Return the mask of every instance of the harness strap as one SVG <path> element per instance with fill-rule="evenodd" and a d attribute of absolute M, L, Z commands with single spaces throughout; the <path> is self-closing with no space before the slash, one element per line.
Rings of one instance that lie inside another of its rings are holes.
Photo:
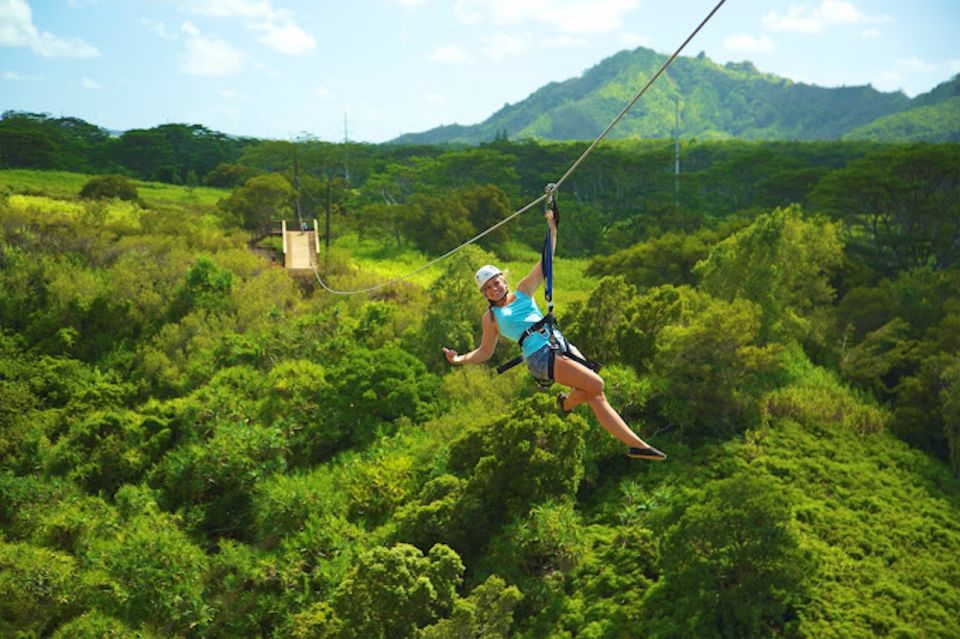
<path fill-rule="evenodd" d="M 553 254 L 550 230 L 548 225 L 546 236 L 541 254 L 541 267 L 544 280 L 544 295 L 547 305 L 548 315 L 552 314 L 554 306 L 553 299 Z M 556 184 L 550 183 L 545 188 L 546 197 L 544 206 L 546 210 L 553 210 L 555 223 L 558 227 L 559 221 L 559 208 L 556 195 Z"/>
<path fill-rule="evenodd" d="M 548 331 L 551 350 L 553 354 L 549 361 L 548 368 L 549 377 L 552 382 L 554 376 L 553 372 L 555 356 L 559 354 L 579 363 L 596 372 L 600 370 L 602 365 L 595 361 L 580 356 L 573 352 L 566 341 L 560 342 L 556 337 L 555 331 L 556 327 L 556 321 L 553 314 L 549 313 L 526 329 L 517 342 L 522 347 L 524 340 L 530 335 L 540 331 L 545 327 Z M 496 369 L 499 375 L 525 361 L 522 354 L 499 366 Z"/>
<path fill-rule="evenodd" d="M 545 316 L 539 320 L 524 331 L 518 339 L 518 343 L 521 349 L 525 340 L 532 334 L 539 331 L 550 323 L 547 316 Z M 518 365 L 524 361 L 524 357 L 522 354 L 499 366 L 496 368 L 498 375 Z"/>
<path fill-rule="evenodd" d="M 497 373 L 501 374 L 510 369 L 520 364 L 524 361 L 524 357 L 520 355 L 497 367 Z"/>

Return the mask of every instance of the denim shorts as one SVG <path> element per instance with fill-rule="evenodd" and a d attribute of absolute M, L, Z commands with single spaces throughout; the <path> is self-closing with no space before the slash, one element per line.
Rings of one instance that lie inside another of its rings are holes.
<path fill-rule="evenodd" d="M 529 371 L 535 379 L 546 381 L 553 381 L 550 372 L 550 363 L 553 356 L 554 348 L 548 343 L 525 359 Z M 556 334 L 556 338 L 559 345 L 563 350 L 567 350 L 571 346 L 561 334 Z"/>

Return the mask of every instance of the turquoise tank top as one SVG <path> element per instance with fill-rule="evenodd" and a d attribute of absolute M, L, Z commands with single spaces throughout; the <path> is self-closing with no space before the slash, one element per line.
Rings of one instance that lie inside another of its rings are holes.
<path fill-rule="evenodd" d="M 518 289 L 515 293 L 515 301 L 505 306 L 492 308 L 500 333 L 509 340 L 517 342 L 525 330 L 544 317 L 533 299 Z M 522 349 L 524 358 L 528 357 L 544 346 L 549 344 L 548 338 L 539 332 L 532 334 L 524 340 Z"/>

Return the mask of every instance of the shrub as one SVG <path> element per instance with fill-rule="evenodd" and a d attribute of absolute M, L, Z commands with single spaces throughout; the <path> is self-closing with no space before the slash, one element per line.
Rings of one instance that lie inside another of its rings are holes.
<path fill-rule="evenodd" d="M 378 547 L 360 556 L 356 566 L 338 588 L 333 599 L 333 611 L 343 622 L 343 638 L 413 637 L 418 629 L 430 624 L 449 613 L 458 587 L 461 581 L 464 567 L 458 555 L 448 547 L 436 544 L 426 556 L 415 547 L 403 543 L 392 547 Z"/>
<path fill-rule="evenodd" d="M 664 326 L 657 336 L 653 372 L 659 389 L 658 401 L 661 413 L 668 421 L 679 425 L 691 440 L 700 440 L 705 437 L 726 437 L 758 421 L 764 373 L 775 371 L 780 367 L 776 358 L 780 345 L 756 346 L 760 326 L 759 307 L 745 300 L 726 302 L 704 296 L 696 304 L 696 311 L 684 316 L 676 323 Z"/>
<path fill-rule="evenodd" d="M 396 514 L 399 538 L 426 547 L 434 543 L 447 543 L 463 554 L 476 552 L 500 526 L 514 517 L 525 515 L 535 505 L 552 499 L 559 500 L 573 497 L 584 473 L 584 421 L 576 416 L 563 421 L 554 414 L 553 398 L 543 395 L 514 402 L 511 412 L 483 425 L 465 430 L 451 445 L 448 473 L 431 480 L 421 491 L 419 496 L 401 507 Z"/>
<path fill-rule="evenodd" d="M 93 568 L 107 574 L 111 578 L 110 588 L 101 588 L 96 594 L 96 603 L 100 609 L 134 626 L 148 624 L 164 635 L 183 632 L 206 622 L 209 613 L 203 600 L 203 581 L 208 561 L 203 551 L 192 543 L 170 515 L 160 512 L 148 493 L 142 489 L 128 486 L 118 492 L 117 500 L 123 504 L 120 510 L 130 517 L 112 536 L 94 540 L 84 554 L 84 559 Z"/>
<path fill-rule="evenodd" d="M 134 412 L 126 410 L 95 411 L 77 421 L 66 435 L 60 438 L 50 451 L 45 465 L 48 472 L 65 476 L 76 481 L 89 492 L 95 494 L 100 491 L 111 496 L 123 483 L 135 483 L 139 478 L 147 461 L 144 454 L 144 444 L 149 438 L 143 427 L 143 418 Z"/>
<path fill-rule="evenodd" d="M 811 557 L 800 548 L 798 537 L 791 524 L 790 505 L 784 501 L 783 492 L 773 487 L 770 480 L 745 472 L 726 479 L 710 483 L 699 502 L 689 506 L 675 523 L 666 530 L 662 541 L 660 567 L 664 576 L 648 593 L 644 606 L 649 612 L 647 631 L 651 637 L 693 636 L 704 637 L 759 637 L 791 633 L 798 623 L 798 611 L 808 592 L 807 581 L 814 569 Z"/>
<path fill-rule="evenodd" d="M 551 501 L 535 506 L 524 521 L 520 523 L 514 535 L 515 543 L 514 548 L 520 552 L 525 573 L 533 575 L 544 575 L 556 571 L 567 573 L 575 568 L 586 548 L 579 518 L 571 503 L 567 502 L 556 503 Z"/>
<path fill-rule="evenodd" d="M 82 199 L 108 199 L 115 198 L 123 200 L 139 202 L 139 195 L 137 189 L 133 182 L 123 175 L 105 175 L 93 177 L 85 183 L 79 194 Z"/>
<path fill-rule="evenodd" d="M 284 456 L 286 444 L 279 430 L 254 423 L 223 422 L 217 425 L 211 439 L 207 442 L 183 446 L 170 452 L 157 467 L 153 479 L 163 490 L 165 502 L 172 506 L 196 506 L 203 510 L 202 527 L 206 533 L 214 536 L 243 537 L 251 534 L 253 493 L 257 483 L 263 478 L 286 468 Z"/>
<path fill-rule="evenodd" d="M 272 369 L 267 377 L 260 409 L 261 420 L 282 430 L 289 444 L 293 466 L 308 466 L 321 460 L 333 450 L 343 436 L 343 432 L 329 417 L 326 408 L 326 397 L 329 391 L 323 367 L 309 360 L 292 359 L 280 362 Z"/>
<path fill-rule="evenodd" d="M 0 542 L 0 635 L 7 637 L 20 636 L 44 636 L 63 621 L 83 610 L 87 597 L 80 571 L 71 555 L 25 544 L 9 544 Z"/>
<path fill-rule="evenodd" d="M 503 580 L 494 574 L 473 590 L 468 598 L 456 598 L 450 617 L 423 629 L 419 639 L 505 639 L 510 636 L 514 610 L 522 598 L 520 591 L 514 586 L 508 586 Z"/>
<path fill-rule="evenodd" d="M 268 548 L 274 548 L 281 539 L 302 530 L 311 515 L 321 513 L 333 516 L 345 510 L 346 498 L 336 485 L 334 475 L 338 473 L 325 466 L 321 466 L 307 473 L 288 474 L 278 473 L 257 482 L 253 499 L 255 539 L 259 544 Z"/>
<path fill-rule="evenodd" d="M 396 346 L 389 346 L 375 351 L 357 349 L 350 352 L 339 365 L 331 368 L 326 378 L 331 381 L 326 403 L 331 419 L 349 436 L 350 444 L 367 445 L 378 428 L 403 417 L 419 422 L 434 416 L 438 411 L 437 398 L 440 385 L 438 377 L 428 372 L 423 362 Z"/>
<path fill-rule="evenodd" d="M 51 635 L 52 639 L 103 639 L 108 638 L 113 639 L 128 638 L 147 639 L 157 635 L 144 631 L 135 631 L 118 620 L 93 609 L 79 616 L 62 625 Z"/>
<path fill-rule="evenodd" d="M 189 636 L 218 637 L 250 637 L 285 636 L 280 633 L 271 634 L 270 629 L 280 628 L 298 599 L 304 596 L 306 576 L 297 564 L 284 565 L 273 554 L 265 553 L 253 547 L 230 540 L 224 540 L 219 545 L 219 551 L 211 557 L 204 600 L 209 607 L 210 621 L 202 633 L 193 632 Z"/>

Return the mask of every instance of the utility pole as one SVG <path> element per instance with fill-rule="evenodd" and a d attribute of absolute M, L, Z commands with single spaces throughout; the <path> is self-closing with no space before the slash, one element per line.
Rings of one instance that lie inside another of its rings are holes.
<path fill-rule="evenodd" d="M 330 178 L 328 177 L 326 184 L 326 206 L 325 229 L 325 257 L 329 255 L 330 239 L 330 221 L 331 207 Z"/>
<path fill-rule="evenodd" d="M 349 141 L 348 134 L 347 118 L 347 114 L 345 112 L 344 117 L 344 170 L 345 178 L 349 183 L 350 179 L 348 161 L 348 145 Z"/>
<path fill-rule="evenodd" d="M 675 121 L 674 138 L 675 136 L 675 199 L 677 206 L 679 206 L 680 184 L 680 146 L 679 142 L 680 134 L 680 100 L 678 96 L 676 100 Z"/>
<path fill-rule="evenodd" d="M 298 157 L 295 151 L 294 162 L 294 175 L 296 195 L 296 209 L 298 225 L 300 226 L 299 231 L 304 231 L 303 227 L 301 205 L 299 171 Z"/>

